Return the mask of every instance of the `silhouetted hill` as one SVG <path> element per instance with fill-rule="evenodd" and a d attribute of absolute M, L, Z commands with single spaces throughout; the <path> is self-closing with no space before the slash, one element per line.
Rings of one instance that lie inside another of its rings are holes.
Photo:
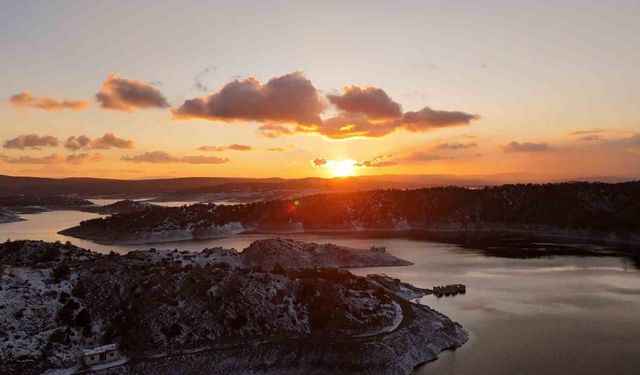
<path fill-rule="evenodd" d="M 485 232 L 517 231 L 548 236 L 626 241 L 640 241 L 640 181 L 616 184 L 594 183 L 531 184 L 507 185 L 475 189 L 450 187 L 409 190 L 382 190 L 305 196 L 296 200 L 278 200 L 230 206 L 218 206 L 211 204 L 198 204 L 181 207 L 155 207 L 131 213 L 86 221 L 61 233 L 103 242 L 141 242 L 225 236 L 248 230 L 267 231 L 370 231 L 389 230 L 394 231 Z"/>

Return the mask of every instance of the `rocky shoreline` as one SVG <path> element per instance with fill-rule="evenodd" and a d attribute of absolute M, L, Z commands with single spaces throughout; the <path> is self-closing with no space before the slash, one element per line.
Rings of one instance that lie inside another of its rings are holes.
<path fill-rule="evenodd" d="M 359 339 L 343 339 L 285 340 L 274 342 L 258 342 L 250 344 L 186 354 L 172 355 L 146 359 L 141 358 L 133 359 L 123 366 L 99 373 L 114 375 L 154 373 L 158 375 L 185 374 L 260 374 L 265 375 L 288 374 L 341 374 L 354 373 L 372 375 L 408 375 L 421 364 L 435 360 L 442 351 L 458 348 L 468 340 L 468 334 L 460 324 L 450 321 L 447 317 L 428 307 L 410 304 L 409 308 L 412 315 L 410 322 L 400 327 L 395 331 L 384 335 Z"/>
<path fill-rule="evenodd" d="M 245 228 L 239 223 L 232 223 L 224 225 L 196 230 L 186 229 L 151 232 L 123 233 L 111 233 L 81 226 L 71 227 L 57 233 L 76 238 L 88 240 L 107 245 L 127 245 L 183 241 L 221 238 L 245 234 L 285 235 L 300 234 L 342 234 L 391 236 L 406 235 L 411 236 L 415 235 L 440 241 L 449 242 L 457 242 L 461 239 L 471 239 L 502 238 L 512 236 L 525 236 L 533 240 L 545 240 L 572 241 L 618 245 L 640 245 L 640 233 L 628 233 L 623 236 L 610 232 L 579 229 L 561 228 L 542 225 L 520 225 L 493 223 L 487 223 L 471 226 L 464 226 L 455 224 L 427 226 L 421 225 L 413 225 L 402 228 L 391 227 L 387 228 L 363 229 L 346 228 L 314 229 L 307 230 L 298 227 L 294 229 L 288 228 L 273 229 L 269 230 Z"/>
<path fill-rule="evenodd" d="M 424 295 L 429 291 L 381 275 L 357 276 L 341 268 L 362 265 L 404 265 L 410 263 L 379 251 L 350 249 L 328 244 L 321 245 L 284 239 L 259 240 L 240 253 L 232 249 L 212 248 L 198 253 L 151 249 L 131 252 L 124 255 L 96 253 L 68 244 L 34 241 L 14 241 L 0 244 L 0 305 L 0 373 L 40 374 L 50 369 L 71 372 L 93 370 L 79 366 L 82 349 L 115 343 L 125 352 L 129 361 L 106 371 L 121 374 L 240 374 L 323 373 L 408 374 L 416 365 L 435 359 L 440 351 L 461 346 L 469 338 L 463 327 L 436 311 L 410 302 L 408 298 Z"/>

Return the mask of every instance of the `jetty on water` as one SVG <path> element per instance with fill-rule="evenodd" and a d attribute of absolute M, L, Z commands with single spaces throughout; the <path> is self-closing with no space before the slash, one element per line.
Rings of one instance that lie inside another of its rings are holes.
<path fill-rule="evenodd" d="M 462 284 L 452 284 L 454 285 L 434 286 L 433 289 L 433 294 L 437 297 L 448 296 L 452 296 L 460 294 L 466 294 L 466 286 Z"/>

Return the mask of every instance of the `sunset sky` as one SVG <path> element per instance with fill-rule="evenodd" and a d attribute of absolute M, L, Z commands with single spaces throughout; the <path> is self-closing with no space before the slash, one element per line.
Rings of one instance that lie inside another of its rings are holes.
<path fill-rule="evenodd" d="M 0 174 L 58 177 L 79 176 L 126 178 L 193 176 L 297 177 L 346 175 L 411 174 L 485 175 L 512 173 L 559 178 L 606 176 L 640 177 L 640 1 L 354 1 L 350 2 L 258 1 L 253 2 L 127 1 L 29 2 L 0 0 L 0 142 Z"/>

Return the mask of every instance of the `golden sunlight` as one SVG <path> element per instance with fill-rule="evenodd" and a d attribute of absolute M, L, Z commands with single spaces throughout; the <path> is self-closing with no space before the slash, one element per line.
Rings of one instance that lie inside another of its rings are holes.
<path fill-rule="evenodd" d="M 347 159 L 343 160 L 330 160 L 327 162 L 327 166 L 330 170 L 333 177 L 340 177 L 353 176 L 355 172 L 355 167 L 356 161 L 351 159 Z"/>

